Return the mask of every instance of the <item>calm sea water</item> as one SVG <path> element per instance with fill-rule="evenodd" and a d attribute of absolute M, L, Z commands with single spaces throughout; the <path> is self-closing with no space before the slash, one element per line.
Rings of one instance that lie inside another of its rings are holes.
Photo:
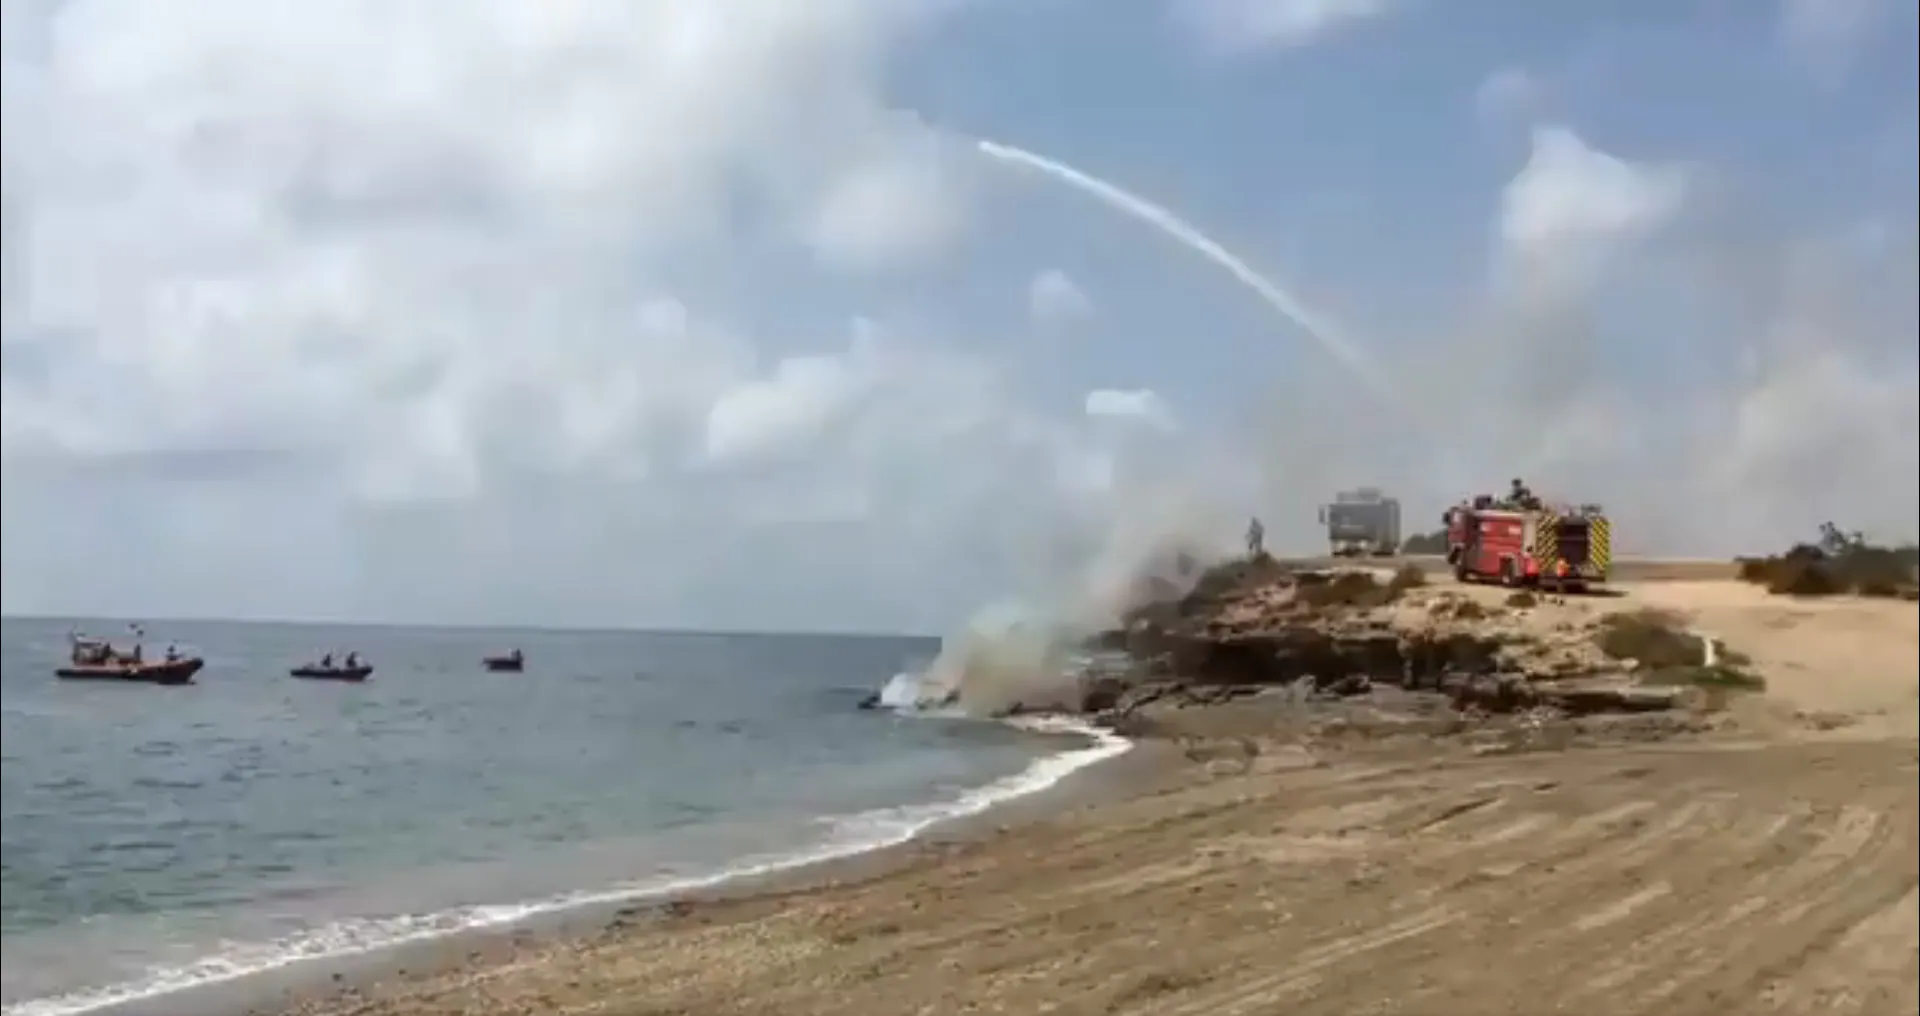
<path fill-rule="evenodd" d="M 175 688 L 58 682 L 51 673 L 71 628 L 109 635 L 125 628 L 105 622 L 6 619 L 0 629 L 3 705 L 0 825 L 0 998 L 6 1013 L 63 1013 L 287 963 L 515 917 L 594 894 L 659 890 L 762 866 L 898 842 L 933 820 L 1036 788 L 1096 756 L 1079 743 L 993 724 L 858 712 L 859 697 L 938 651 L 931 639 L 373 628 L 198 623 L 149 626 L 148 653 L 172 639 L 208 660 L 197 685 Z M 286 668 L 325 651 L 360 650 L 379 670 L 365 686 L 291 680 Z M 517 645 L 529 660 L 524 674 L 484 673 L 479 658 Z"/>

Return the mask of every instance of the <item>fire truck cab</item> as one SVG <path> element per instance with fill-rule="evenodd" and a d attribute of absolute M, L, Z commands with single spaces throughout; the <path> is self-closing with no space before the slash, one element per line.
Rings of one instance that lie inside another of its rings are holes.
<path fill-rule="evenodd" d="M 1529 499 L 1526 503 L 1500 502 L 1484 495 L 1449 509 L 1445 516 L 1448 538 L 1447 560 L 1461 582 L 1495 581 L 1508 586 L 1576 591 L 1607 580 L 1610 562 L 1610 523 L 1598 505 L 1552 506 Z"/>

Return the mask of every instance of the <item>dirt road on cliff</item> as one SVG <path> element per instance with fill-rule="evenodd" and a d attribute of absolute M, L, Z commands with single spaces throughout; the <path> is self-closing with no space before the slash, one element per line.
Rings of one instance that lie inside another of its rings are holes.
<path fill-rule="evenodd" d="M 1703 581 L 1734 579 L 1738 566 L 1729 560 L 1619 557 L 1612 560 L 1609 578 L 1618 582 Z M 1325 568 L 1369 567 L 1390 569 L 1410 565 L 1436 577 L 1449 574 L 1451 570 L 1443 557 L 1436 555 L 1406 555 L 1380 558 L 1346 558 L 1324 557 L 1286 558 L 1282 562 L 1291 567 Z"/>

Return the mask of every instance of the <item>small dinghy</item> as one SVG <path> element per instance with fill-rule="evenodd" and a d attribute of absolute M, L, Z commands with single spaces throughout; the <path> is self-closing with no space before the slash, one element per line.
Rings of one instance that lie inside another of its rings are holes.
<path fill-rule="evenodd" d="M 309 664 L 290 669 L 290 676 L 301 679 L 341 681 L 358 683 L 366 681 L 374 671 L 374 667 L 367 664 L 358 664 L 351 666 L 325 666 L 314 664 Z"/>

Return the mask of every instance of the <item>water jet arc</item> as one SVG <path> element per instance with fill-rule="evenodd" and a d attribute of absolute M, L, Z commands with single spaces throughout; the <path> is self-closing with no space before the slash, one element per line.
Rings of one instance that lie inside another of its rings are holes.
<path fill-rule="evenodd" d="M 1392 392 L 1369 356 L 1326 323 L 1319 320 L 1290 295 L 1257 272 L 1237 256 L 1165 208 L 1124 189 L 1063 164 L 1014 146 L 979 138 L 976 148 L 990 158 L 1041 172 L 1077 188 L 1116 209 L 1150 225 L 1224 269 L 1298 327 L 1325 352 L 1341 362 L 1378 396 L 1387 398 Z"/>

